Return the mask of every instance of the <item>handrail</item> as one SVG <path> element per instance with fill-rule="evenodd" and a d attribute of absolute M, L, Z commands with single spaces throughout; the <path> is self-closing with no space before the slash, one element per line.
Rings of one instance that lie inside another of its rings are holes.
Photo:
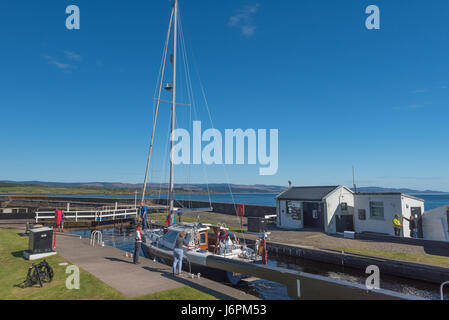
<path fill-rule="evenodd" d="M 445 281 L 447 282 L 442 283 L 440 287 L 441 300 L 444 300 L 444 294 L 443 290 L 446 285 L 449 285 L 449 281 Z"/>
<path fill-rule="evenodd" d="M 114 219 L 121 216 L 138 216 L 138 210 L 135 208 L 131 209 L 106 210 L 97 211 L 99 210 L 80 211 L 76 210 L 77 211 L 64 211 L 64 219 L 75 219 L 76 222 L 79 218 L 89 219 L 94 219 L 95 221 L 100 220 L 103 218 L 108 218 L 112 217 Z M 35 216 L 36 224 L 41 220 L 54 219 L 54 215 L 55 215 L 54 211 L 36 211 Z"/>
<path fill-rule="evenodd" d="M 103 246 L 102 237 L 102 232 L 100 230 L 96 230 L 92 232 L 90 238 L 90 245 L 95 246 L 95 239 L 97 239 L 97 243 L 102 246 Z"/>

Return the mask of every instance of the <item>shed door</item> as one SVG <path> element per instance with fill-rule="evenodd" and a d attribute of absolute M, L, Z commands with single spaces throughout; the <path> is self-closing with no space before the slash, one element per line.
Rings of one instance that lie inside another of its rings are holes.
<path fill-rule="evenodd" d="M 303 207 L 304 227 L 307 228 L 315 228 L 321 230 L 319 231 L 323 231 L 325 230 L 324 225 L 324 215 L 323 204 L 321 203 L 303 202 Z"/>
<path fill-rule="evenodd" d="M 424 238 L 423 234 L 422 217 L 422 212 L 421 207 L 412 207 L 411 210 L 411 215 L 413 215 L 417 224 L 417 230 L 418 238 Z"/>
<path fill-rule="evenodd" d="M 336 218 L 336 226 L 337 232 L 354 231 L 354 216 L 352 215 L 337 215 Z"/>

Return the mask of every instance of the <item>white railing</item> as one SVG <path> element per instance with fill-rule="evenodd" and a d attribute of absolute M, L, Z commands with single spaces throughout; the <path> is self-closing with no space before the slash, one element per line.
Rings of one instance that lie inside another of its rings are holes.
<path fill-rule="evenodd" d="M 119 217 L 123 218 L 136 217 L 138 216 L 138 209 L 134 208 L 129 209 L 105 210 L 78 211 L 64 211 L 64 220 L 75 220 L 76 223 L 80 219 L 93 219 L 96 221 L 101 221 L 105 219 L 110 219 L 114 220 Z M 55 211 L 47 211 L 39 212 L 38 210 L 35 214 L 35 220 L 37 224 L 41 220 L 49 220 L 55 218 Z"/>
<path fill-rule="evenodd" d="M 90 241 L 90 245 L 93 246 L 95 246 L 95 243 L 98 243 L 99 245 L 104 247 L 104 242 L 102 240 L 102 232 L 100 230 L 96 230 L 91 233 Z"/>
<path fill-rule="evenodd" d="M 449 285 L 449 281 L 442 283 L 440 287 L 440 290 L 441 300 L 444 300 L 444 291 L 443 291 L 445 286 L 448 285 Z"/>

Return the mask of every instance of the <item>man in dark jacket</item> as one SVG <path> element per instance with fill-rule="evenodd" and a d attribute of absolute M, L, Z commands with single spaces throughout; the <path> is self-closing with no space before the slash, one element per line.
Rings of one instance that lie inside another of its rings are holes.
<path fill-rule="evenodd" d="M 143 201 L 141 204 L 140 215 L 142 222 L 143 226 L 143 230 L 147 229 L 147 217 L 148 211 L 147 207 Z"/>
<path fill-rule="evenodd" d="M 410 237 L 415 238 L 417 238 L 417 222 L 414 216 L 412 215 L 411 214 L 410 219 L 408 219 L 404 217 L 404 219 L 408 221 L 409 223 L 410 233 Z"/>

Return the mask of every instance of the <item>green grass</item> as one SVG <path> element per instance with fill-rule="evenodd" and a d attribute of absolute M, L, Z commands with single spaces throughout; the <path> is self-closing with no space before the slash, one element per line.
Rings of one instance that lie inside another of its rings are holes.
<path fill-rule="evenodd" d="M 21 300 L 53 300 L 102 299 L 125 299 L 126 297 L 119 292 L 107 285 L 84 270 L 80 270 L 80 282 L 83 284 L 79 290 L 68 290 L 65 285 L 66 276 L 65 272 L 66 266 L 59 266 L 58 264 L 66 261 L 58 256 L 53 256 L 46 259 L 54 270 L 54 280 L 42 288 L 38 286 L 24 289 L 14 286 L 19 284 L 25 280 L 29 266 L 33 263 L 22 258 L 22 251 L 27 248 L 28 238 L 19 236 L 16 230 L 6 229 L 8 230 L 0 230 L 0 271 L 0 299 Z M 43 260 L 32 261 L 38 263 Z"/>
<path fill-rule="evenodd" d="M 400 252 L 389 251 L 371 250 L 364 249 L 346 248 L 339 248 L 336 250 L 341 250 L 350 253 L 360 254 L 364 255 L 404 261 L 438 266 L 445 267 L 449 267 L 449 257 L 439 256 L 427 254 L 420 254 Z"/>
<path fill-rule="evenodd" d="M 110 189 L 90 187 L 58 187 L 42 186 L 34 185 L 36 186 L 20 185 L 22 186 L 0 187 L 0 194 L 37 194 L 35 195 L 44 194 L 58 195 L 65 194 L 87 194 L 85 195 L 94 194 L 105 194 L 109 195 L 124 194 L 134 194 L 134 192 L 130 190 L 124 189 Z"/>
<path fill-rule="evenodd" d="M 45 258 L 54 270 L 54 277 L 53 281 L 42 288 L 38 286 L 23 289 L 14 286 L 21 283 L 25 280 L 29 266 L 33 263 L 39 263 L 41 260 L 31 262 L 23 259 L 22 254 L 23 250 L 27 248 L 29 238 L 20 236 L 15 230 L 9 229 L 0 229 L 0 300 L 123 300 L 128 299 L 125 295 L 114 289 L 84 270 L 80 269 L 80 283 L 82 284 L 80 290 L 68 290 L 65 285 L 67 275 L 65 273 L 66 266 L 57 265 L 62 262 L 68 262 L 56 255 L 56 256 Z M 209 300 L 215 298 L 190 287 L 182 287 L 180 288 L 141 297 L 138 299 L 158 300 L 162 299 L 167 300 Z"/>
<path fill-rule="evenodd" d="M 10 194 L 19 195 L 23 194 L 28 195 L 28 194 L 35 195 L 72 195 L 76 194 L 89 195 L 129 195 L 134 196 L 135 189 L 127 188 L 112 188 L 90 187 L 58 187 L 38 185 L 26 185 L 3 183 L 0 182 L 0 194 Z M 176 188 L 174 193 L 183 193 L 206 194 L 205 192 L 193 192 L 189 190 L 181 188 Z M 167 190 L 147 190 L 147 194 L 154 193 L 167 193 Z"/>

